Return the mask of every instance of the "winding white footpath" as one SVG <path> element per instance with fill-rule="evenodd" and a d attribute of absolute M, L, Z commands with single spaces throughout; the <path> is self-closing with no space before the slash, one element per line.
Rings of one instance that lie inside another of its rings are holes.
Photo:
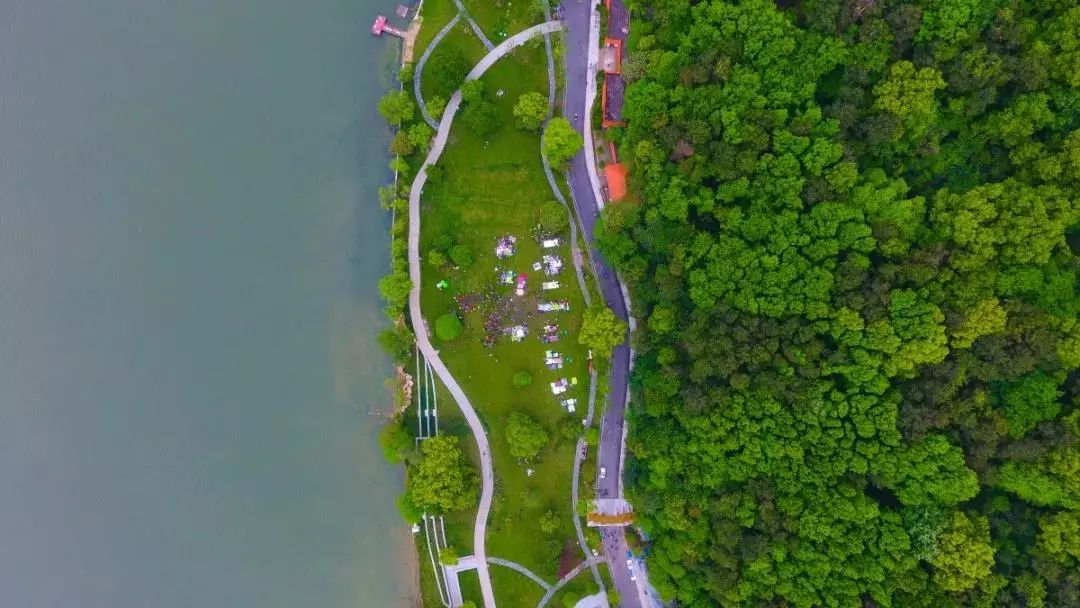
<path fill-rule="evenodd" d="M 412 183 L 409 198 L 409 223 L 408 246 L 409 273 L 412 286 L 409 296 L 410 317 L 415 333 L 418 347 L 430 363 L 432 368 L 454 398 L 469 425 L 479 450 L 481 462 L 482 489 L 474 529 L 474 544 L 473 553 L 476 558 L 478 575 L 485 608 L 496 608 L 485 549 L 486 527 L 493 495 L 493 470 L 488 439 L 476 411 L 431 344 L 421 309 L 420 292 L 422 282 L 419 252 L 420 224 L 420 198 L 427 179 L 427 168 L 438 161 L 446 144 L 454 118 L 461 102 L 460 88 L 450 97 L 428 155 Z M 467 81 L 479 78 L 500 58 L 535 37 L 563 29 L 563 23 L 556 21 L 549 21 L 524 30 L 505 40 L 482 58 L 467 76 Z"/>

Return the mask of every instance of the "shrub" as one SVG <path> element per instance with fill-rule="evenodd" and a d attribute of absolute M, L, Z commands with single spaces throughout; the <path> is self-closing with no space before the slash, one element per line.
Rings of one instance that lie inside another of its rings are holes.
<path fill-rule="evenodd" d="M 446 314 L 439 317 L 436 321 L 435 328 L 435 332 L 438 339 L 445 342 L 453 340 L 460 336 L 463 330 L 463 325 L 456 315 L 452 314 Z"/>
<path fill-rule="evenodd" d="M 540 93 L 536 92 L 529 92 L 521 95 L 518 100 L 513 109 L 513 114 L 517 120 L 518 126 L 523 129 L 533 131 L 537 130 L 542 126 L 543 122 L 547 115 L 547 98 Z"/>
<path fill-rule="evenodd" d="M 456 566 L 460 559 L 456 549 L 452 546 L 448 546 L 441 551 L 439 555 L 439 562 L 444 565 L 449 566 Z"/>
<path fill-rule="evenodd" d="M 550 232 L 560 232 L 567 229 L 569 225 L 568 213 L 565 207 L 560 203 L 556 201 L 548 201 L 541 204 L 539 212 L 540 225 L 546 230 Z"/>
<path fill-rule="evenodd" d="M 542 149 L 549 162 L 553 167 L 564 168 L 572 157 L 580 150 L 583 144 L 583 138 L 570 124 L 567 119 L 559 117 L 550 121 L 544 131 Z"/>
<path fill-rule="evenodd" d="M 518 371 L 513 376 L 512 383 L 515 388 L 523 388 L 529 386 L 533 380 L 532 376 L 527 371 Z"/>
<path fill-rule="evenodd" d="M 505 435 L 511 453 L 514 457 L 526 459 L 534 457 L 540 452 L 549 441 L 550 437 L 544 428 L 537 422 L 526 414 L 519 412 L 511 412 L 506 426 Z"/>
<path fill-rule="evenodd" d="M 413 153 L 415 148 L 407 132 L 403 130 L 399 130 L 390 141 L 390 152 L 395 155 L 400 156 L 407 156 Z"/>
<path fill-rule="evenodd" d="M 458 244 L 451 248 L 448 255 L 457 267 L 466 268 L 472 265 L 473 261 L 473 257 L 471 252 L 466 246 Z"/>

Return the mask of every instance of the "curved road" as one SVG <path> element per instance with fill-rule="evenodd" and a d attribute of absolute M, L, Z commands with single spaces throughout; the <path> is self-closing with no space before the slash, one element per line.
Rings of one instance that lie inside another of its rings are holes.
<path fill-rule="evenodd" d="M 585 0 L 581 2 L 566 2 L 562 5 L 566 24 L 566 88 L 563 102 L 564 112 L 575 128 L 585 136 L 586 146 L 591 146 L 591 133 L 588 129 L 595 95 L 595 58 L 599 40 L 599 18 L 594 13 L 597 7 L 597 0 Z M 630 361 L 629 333 L 626 340 L 613 350 L 609 383 L 609 402 L 601 422 L 601 434 L 597 464 L 607 470 L 606 478 L 597 480 L 597 497 L 616 497 L 621 495 L 622 450 Z M 629 322 L 628 309 L 622 286 L 616 274 L 599 254 L 593 255 L 595 244 L 594 229 L 602 203 L 593 184 L 596 179 L 595 166 L 588 161 L 591 156 L 583 151 L 571 159 L 568 177 L 572 197 L 604 300 L 619 318 Z M 637 608 L 641 606 L 636 582 L 632 581 L 625 561 L 626 549 L 625 537 L 622 528 L 603 529 L 604 544 L 612 577 L 624 608 Z"/>
<path fill-rule="evenodd" d="M 477 569 L 485 608 L 496 608 L 485 549 L 486 527 L 493 494 L 493 469 L 488 440 L 480 419 L 464 392 L 439 357 L 428 336 L 420 305 L 421 269 L 419 254 L 420 220 L 420 197 L 427 178 L 427 168 L 437 162 L 446 144 L 452 123 L 461 102 L 461 93 L 459 89 L 451 96 L 428 155 L 412 183 L 409 199 L 409 223 L 408 246 L 409 273 L 412 286 L 409 296 L 410 319 L 412 323 L 418 347 L 430 363 L 433 369 L 452 395 L 469 424 L 480 454 L 482 483 L 481 496 L 474 528 L 474 554 L 477 560 Z M 535 37 L 561 30 L 564 25 L 560 22 L 546 22 L 518 33 L 506 40 L 480 60 L 469 74 L 467 80 L 476 79 L 507 53 Z"/>

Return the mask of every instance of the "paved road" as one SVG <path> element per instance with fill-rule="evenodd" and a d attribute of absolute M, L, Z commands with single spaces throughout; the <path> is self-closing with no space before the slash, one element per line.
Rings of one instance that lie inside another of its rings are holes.
<path fill-rule="evenodd" d="M 583 133 L 590 115 L 585 107 L 589 80 L 590 36 L 592 5 L 588 0 L 564 0 L 562 7 L 566 26 L 566 90 L 563 104 L 564 114 L 578 131 Z M 621 493 L 619 474 L 621 470 L 622 441 L 630 359 L 628 340 L 614 350 L 609 381 L 609 403 L 602 420 L 598 464 L 607 470 L 606 478 L 597 482 L 598 497 L 618 497 Z M 589 175 L 590 168 L 584 153 L 580 153 L 571 160 L 568 177 L 574 201 L 590 251 L 594 251 L 593 258 L 600 289 L 607 304 L 620 319 L 628 320 L 627 309 L 617 275 L 595 250 L 594 230 L 598 212 L 598 205 Z M 606 535 L 616 539 L 611 543 L 605 542 L 605 550 L 615 586 L 625 608 L 640 607 L 636 583 L 632 581 L 625 560 L 626 543 L 621 529 L 612 529 Z"/>
<path fill-rule="evenodd" d="M 477 444 L 481 461 L 481 497 L 474 526 L 474 554 L 485 608 L 496 608 L 485 551 L 486 529 L 493 493 L 493 470 L 488 439 L 479 418 L 464 392 L 441 360 L 430 342 L 420 304 L 420 291 L 422 280 L 419 253 L 420 219 L 420 198 L 427 179 L 427 168 L 438 161 L 446 144 L 452 123 L 461 102 L 460 89 L 451 96 L 428 155 L 412 183 L 409 200 L 408 260 L 412 288 L 409 295 L 410 318 L 415 332 L 417 345 L 453 397 L 464 415 Z M 504 41 L 479 61 L 466 78 L 470 80 L 478 78 L 501 57 L 535 37 L 562 29 L 563 24 L 558 22 L 546 22 L 518 33 Z"/>

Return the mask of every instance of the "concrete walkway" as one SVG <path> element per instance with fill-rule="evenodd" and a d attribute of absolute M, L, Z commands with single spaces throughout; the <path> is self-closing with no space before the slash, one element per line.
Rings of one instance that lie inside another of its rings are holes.
<path fill-rule="evenodd" d="M 409 295 L 409 313 L 418 346 L 456 402 L 470 427 L 480 453 L 482 482 L 481 495 L 474 527 L 474 554 L 478 562 L 477 571 L 485 608 L 496 607 L 485 551 L 486 527 L 493 495 L 493 469 L 488 439 L 478 415 L 460 386 L 449 371 L 430 342 L 421 308 L 420 290 L 422 283 L 421 265 L 419 253 L 420 223 L 420 198 L 427 179 L 427 168 L 438 161 L 446 144 L 452 123 L 461 102 L 461 90 L 451 96 L 428 155 L 412 183 L 409 199 L 408 259 L 412 288 Z M 477 79 L 500 58 L 533 38 L 562 29 L 563 24 L 559 22 L 547 22 L 522 31 L 509 38 L 489 53 L 470 72 L 466 80 Z"/>
<path fill-rule="evenodd" d="M 463 14 L 474 33 L 489 52 L 495 49 L 495 47 L 487 37 L 479 26 L 468 13 L 468 12 L 461 0 L 454 0 L 455 3 L 460 13 Z"/>

